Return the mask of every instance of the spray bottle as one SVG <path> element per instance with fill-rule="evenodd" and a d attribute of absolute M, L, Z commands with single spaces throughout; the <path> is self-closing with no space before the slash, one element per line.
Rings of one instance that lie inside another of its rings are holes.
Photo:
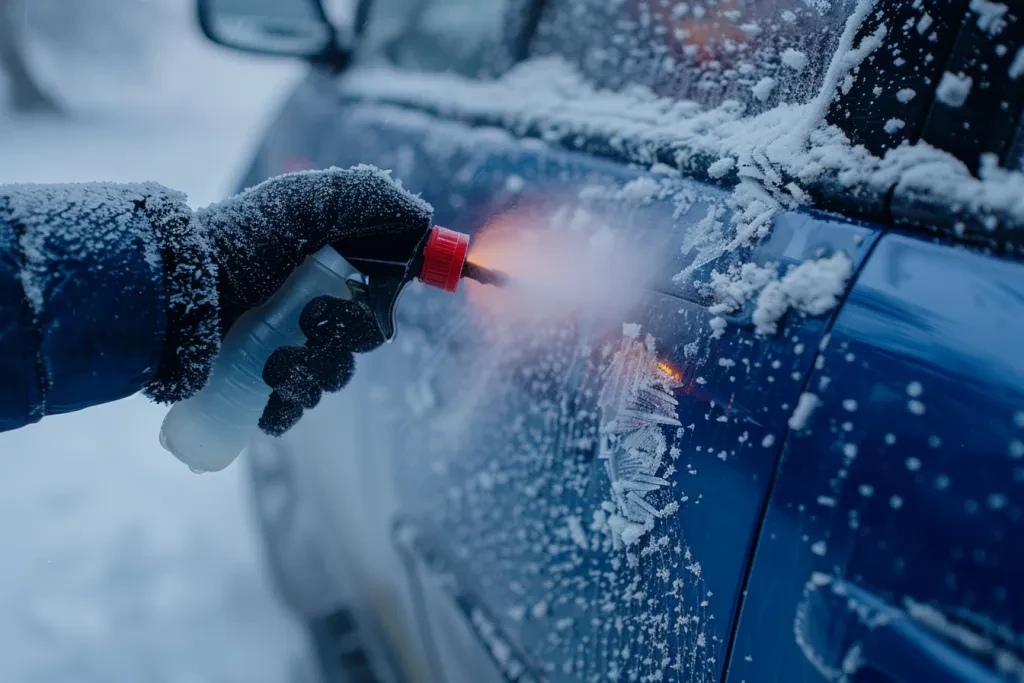
<path fill-rule="evenodd" d="M 232 327 L 224 339 L 206 386 L 192 397 L 173 406 L 161 424 L 160 444 L 196 472 L 220 471 L 232 462 L 251 439 L 272 390 L 262 380 L 263 367 L 273 351 L 282 346 L 296 346 L 306 342 L 297 322 L 303 307 L 314 297 L 325 294 L 345 299 L 358 299 L 369 306 L 384 338 L 390 342 L 396 334 L 395 312 L 401 291 L 417 276 L 424 284 L 454 293 L 462 276 L 497 286 L 504 283 L 504 275 L 467 262 L 469 236 L 436 225 L 425 233 L 355 238 L 326 246 L 308 258 L 265 304 L 244 314 Z"/>

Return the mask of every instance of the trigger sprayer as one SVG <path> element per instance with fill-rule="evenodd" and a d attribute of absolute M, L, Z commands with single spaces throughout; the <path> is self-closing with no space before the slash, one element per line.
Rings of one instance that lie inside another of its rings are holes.
<path fill-rule="evenodd" d="M 215 360 L 206 386 L 192 397 L 174 405 L 164 419 L 160 433 L 160 443 L 195 472 L 219 471 L 231 463 L 251 439 L 271 391 L 262 379 L 263 368 L 271 353 L 279 347 L 301 345 L 305 340 L 298 323 L 301 311 L 312 298 L 325 294 L 341 298 L 361 300 L 369 306 L 386 341 L 395 338 L 395 310 L 400 293 L 409 282 L 418 277 L 424 284 L 452 293 L 463 276 L 488 284 L 504 285 L 505 275 L 467 262 L 469 236 L 436 225 L 425 233 L 354 238 L 327 246 L 310 256 L 266 303 L 244 314 L 230 329 Z"/>

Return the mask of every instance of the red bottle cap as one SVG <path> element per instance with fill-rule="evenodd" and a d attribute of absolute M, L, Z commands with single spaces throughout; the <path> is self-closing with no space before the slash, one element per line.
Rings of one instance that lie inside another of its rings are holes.
<path fill-rule="evenodd" d="M 419 279 L 425 284 L 451 293 L 456 291 L 468 253 L 469 235 L 461 233 L 439 226 L 434 226 L 423 251 L 423 264 Z"/>

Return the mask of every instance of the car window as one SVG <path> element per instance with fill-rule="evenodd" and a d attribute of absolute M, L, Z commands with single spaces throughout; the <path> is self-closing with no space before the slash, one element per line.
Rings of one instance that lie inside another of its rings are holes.
<path fill-rule="evenodd" d="M 973 172 L 983 171 L 990 158 L 982 162 L 983 155 L 996 155 L 1009 168 L 1019 168 L 1019 138 L 1014 142 L 1024 101 L 1024 29 L 1020 8 L 1013 3 L 1005 4 L 972 1 L 958 13 L 958 32 L 947 60 L 943 61 L 942 70 L 935 74 L 934 99 L 920 139 L 954 156 Z"/>
<path fill-rule="evenodd" d="M 1024 121 L 1023 119 L 1013 141 L 1007 156 L 1007 166 L 1015 169 L 1024 171 Z"/>
<path fill-rule="evenodd" d="M 846 20 L 855 4 L 852 0 L 625 0 L 551 0 L 544 9 L 531 49 L 532 56 L 559 55 L 578 65 L 586 77 L 599 86 L 617 89 L 635 85 L 648 86 L 655 93 L 715 106 L 727 100 L 740 100 L 756 111 L 781 102 L 805 101 L 818 90 Z"/>
<path fill-rule="evenodd" d="M 466 75 L 476 75 L 497 39 L 507 0 L 376 0 L 372 5 L 363 40 L 364 57 L 371 60 L 383 59 L 403 68 L 439 72 L 449 71 Z"/>
<path fill-rule="evenodd" d="M 1005 167 L 1024 171 L 1024 44 L 1016 50 L 1007 70 L 1008 84 L 1003 87 L 1004 92 L 1012 89 L 1011 94 L 1015 96 L 1015 107 L 1017 122 L 1005 156 Z"/>

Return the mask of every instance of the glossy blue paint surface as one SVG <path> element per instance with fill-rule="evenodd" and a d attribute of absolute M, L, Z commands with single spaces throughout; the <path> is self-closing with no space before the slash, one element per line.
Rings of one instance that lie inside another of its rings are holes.
<path fill-rule="evenodd" d="M 332 442 L 332 431 L 356 430 L 362 457 L 393 462 L 400 498 L 400 516 L 416 541 L 407 547 L 413 574 L 440 562 L 451 596 L 433 594 L 430 580 L 415 581 L 429 609 L 441 680 L 458 681 L 480 657 L 493 659 L 473 615 L 480 615 L 538 679 L 569 681 L 663 675 L 665 681 L 709 681 L 721 678 L 746 570 L 788 419 L 831 319 L 788 316 L 777 338 L 755 336 L 747 309 L 732 317 L 724 337 L 710 335 L 708 298 L 690 285 L 674 283 L 670 277 L 693 259 L 679 250 L 723 191 L 676 178 L 670 191 L 644 201 L 613 200 L 616 192 L 639 179 L 667 183 L 666 177 L 513 139 L 497 130 L 475 130 L 388 107 L 352 105 L 306 121 L 287 111 L 279 129 L 319 129 L 322 137 L 295 144 L 270 139 L 248 182 L 279 171 L 296 154 L 318 165 L 372 163 L 389 169 L 435 206 L 437 222 L 470 233 L 510 216 L 560 216 L 568 222 L 582 210 L 600 218 L 632 245 L 651 249 L 649 287 L 613 318 L 581 314 L 518 332 L 480 323 L 472 302 L 472 284 L 454 298 L 413 287 L 400 304 L 400 340 L 363 359 L 348 395 L 365 395 L 350 423 L 310 418 L 310 427 Z M 590 526 L 611 496 L 606 461 L 599 457 L 602 417 L 599 401 L 616 354 L 627 347 L 622 323 L 634 323 L 653 338 L 648 354 L 679 374 L 668 392 L 677 403 L 671 423 L 657 428 L 670 447 L 657 473 L 669 486 L 650 495 L 656 505 L 677 502 L 634 547 L 611 548 L 605 533 Z M 697 272 L 700 279 L 739 260 L 792 265 L 836 251 L 846 252 L 858 268 L 879 233 L 873 228 L 810 213 L 787 213 L 777 218 L 772 234 L 756 251 L 712 261 Z M 438 622 L 437 601 L 451 603 L 474 638 L 447 638 L 453 622 Z M 579 200 L 596 188 L 605 201 Z M 305 454 L 311 462 L 338 456 Z M 557 220 L 540 226 L 557 232 Z M 690 196 L 684 206 L 672 198 Z"/>
<path fill-rule="evenodd" d="M 1024 265 L 896 233 L 881 238 L 838 317 L 808 387 L 822 402 L 805 429 L 789 435 L 754 562 L 728 681 L 818 681 L 837 676 L 846 660 L 881 681 L 989 681 L 1001 665 L 1006 676 L 1020 676 L 1020 635 L 1024 629 L 1024 598 L 1019 585 L 1024 572 L 1024 327 Z M 913 631 L 913 637 L 878 637 L 877 629 Z M 883 626 L 872 621 L 881 610 L 890 614 Z M 840 576 L 845 590 L 833 594 Z"/>
<path fill-rule="evenodd" d="M 682 180 L 659 200 L 583 205 L 579 191 L 599 187 L 607 198 L 639 177 L 661 182 L 662 176 L 480 130 L 381 105 L 339 105 L 315 78 L 300 88 L 267 139 L 246 184 L 290 168 L 298 157 L 315 166 L 373 163 L 389 169 L 435 205 L 438 222 L 467 232 L 525 210 L 549 216 L 560 210 L 590 209 L 638 244 L 654 248 L 648 289 L 615 319 L 573 318 L 522 334 L 515 346 L 501 348 L 501 334 L 479 323 L 467 290 L 454 298 L 413 288 L 402 300 L 399 342 L 363 359 L 347 397 L 358 396 L 348 422 L 330 401 L 305 421 L 310 443 L 340 442 L 350 429 L 358 437 L 360 458 L 390 463 L 399 492 L 396 543 L 408 564 L 407 586 L 430 607 L 425 623 L 438 680 L 483 682 L 515 678 L 496 662 L 490 637 L 500 637 L 514 661 L 535 679 L 570 681 L 657 673 L 663 658 L 683 663 L 682 672 L 669 667 L 663 680 L 796 683 L 840 679 L 849 668 L 856 683 L 987 682 L 1021 662 L 1024 474 L 1024 268 L 1017 262 L 859 225 L 807 212 L 778 216 L 769 239 L 742 259 L 790 265 L 840 249 L 853 257 L 859 275 L 841 311 L 819 320 L 790 317 L 780 335 L 767 340 L 752 333 L 748 310 L 734 315 L 722 339 L 710 337 L 706 295 L 670 278 L 693 259 L 678 249 L 722 191 Z M 613 355 L 622 348 L 621 322 L 635 323 L 655 338 L 652 353 L 681 376 L 671 391 L 680 428 L 664 425 L 662 435 L 680 450 L 667 479 L 680 510 L 661 518 L 643 543 L 664 538 L 670 551 L 609 550 L 588 526 L 609 495 L 609 478 L 594 441 L 601 422 L 598 400 Z M 345 496 L 348 483 L 329 467 L 336 451 L 297 451 L 330 496 Z M 789 433 L 786 422 L 803 390 L 822 401 L 804 429 Z M 573 539 L 567 519 L 580 520 L 586 548 Z M 680 190 L 694 201 L 682 210 L 672 199 Z M 706 264 L 702 276 L 730 261 Z M 371 500 L 377 489 L 360 481 Z"/>

